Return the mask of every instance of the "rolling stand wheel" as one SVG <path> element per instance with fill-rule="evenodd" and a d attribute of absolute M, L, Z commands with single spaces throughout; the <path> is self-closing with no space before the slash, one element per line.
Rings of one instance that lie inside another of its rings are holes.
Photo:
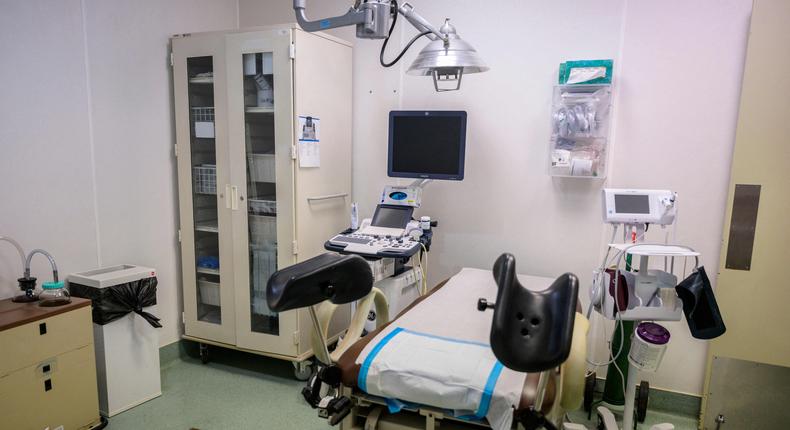
<path fill-rule="evenodd" d="M 648 405 L 649 391 L 649 383 L 646 381 L 641 381 L 640 385 L 638 386 L 636 398 L 636 418 L 639 423 L 643 423 L 645 420 Z"/>
<path fill-rule="evenodd" d="M 313 368 L 312 363 L 308 360 L 304 361 L 298 362 L 293 362 L 294 370 L 294 375 L 297 380 L 302 381 L 307 381 L 311 376 L 313 372 Z"/>
<path fill-rule="evenodd" d="M 209 361 L 209 349 L 207 344 L 201 343 L 199 345 L 199 353 L 202 364 L 207 364 Z"/>
<path fill-rule="evenodd" d="M 597 373 L 593 372 L 585 377 L 585 381 L 583 401 L 583 410 L 587 413 L 587 417 L 589 421 L 592 416 L 592 408 L 594 400 L 594 391 L 596 383 L 596 374 Z"/>

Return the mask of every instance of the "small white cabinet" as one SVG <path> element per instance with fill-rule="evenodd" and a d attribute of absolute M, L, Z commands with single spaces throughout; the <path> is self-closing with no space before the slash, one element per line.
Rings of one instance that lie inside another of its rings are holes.
<path fill-rule="evenodd" d="M 322 253 L 324 240 L 347 226 L 351 191 L 351 47 L 347 42 L 319 33 L 308 33 L 292 25 L 246 30 L 179 35 L 172 38 L 172 51 L 180 216 L 180 241 L 182 262 L 185 338 L 295 361 L 305 360 L 313 354 L 309 343 L 311 327 L 309 316 L 305 310 L 276 313 L 267 308 L 265 292 L 269 276 L 276 270 Z M 321 164 L 317 167 L 301 167 L 298 140 L 302 133 L 299 115 L 320 119 L 318 143 Z M 338 329 L 348 321 L 348 312 L 341 312 L 335 323 Z"/>

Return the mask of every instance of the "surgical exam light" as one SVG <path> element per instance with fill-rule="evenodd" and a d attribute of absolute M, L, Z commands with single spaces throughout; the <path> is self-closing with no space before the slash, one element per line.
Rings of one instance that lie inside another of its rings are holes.
<path fill-rule="evenodd" d="M 398 62 L 408 49 L 423 35 L 431 40 L 422 50 L 407 71 L 407 74 L 432 77 L 437 92 L 459 90 L 463 75 L 487 71 L 489 67 L 482 61 L 477 52 L 470 44 L 460 38 L 455 28 L 447 19 L 438 30 L 417 13 L 409 3 L 398 4 L 396 0 L 357 0 L 347 13 L 343 15 L 309 22 L 305 14 L 306 0 L 294 0 L 294 9 L 298 23 L 304 30 L 310 32 L 352 25 L 356 25 L 356 34 L 358 38 L 369 39 L 384 39 L 380 55 L 380 63 L 385 67 L 390 67 Z M 406 44 L 404 49 L 390 62 L 384 61 L 384 52 L 399 15 L 403 15 L 406 20 L 420 32 Z M 440 83 L 452 83 L 449 87 Z"/>

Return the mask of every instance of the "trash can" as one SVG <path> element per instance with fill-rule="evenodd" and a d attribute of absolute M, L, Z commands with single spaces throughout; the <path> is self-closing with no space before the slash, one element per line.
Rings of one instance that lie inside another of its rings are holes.
<path fill-rule="evenodd" d="M 71 296 L 91 299 L 100 411 L 102 415 L 110 417 L 161 395 L 159 351 L 159 319 L 151 312 L 155 312 L 157 277 L 154 269 L 132 265 L 121 265 L 68 275 L 68 279 Z"/>

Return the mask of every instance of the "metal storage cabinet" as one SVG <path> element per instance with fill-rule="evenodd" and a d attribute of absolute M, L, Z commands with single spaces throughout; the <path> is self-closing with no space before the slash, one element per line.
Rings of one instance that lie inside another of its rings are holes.
<path fill-rule="evenodd" d="M 306 33 L 292 25 L 173 36 L 172 47 L 180 216 L 179 235 L 182 255 L 185 338 L 302 363 L 311 356 L 309 315 L 303 310 L 275 314 L 266 307 L 265 286 L 271 272 L 322 253 L 324 240 L 347 226 L 351 179 L 351 47 L 348 43 L 321 33 Z M 300 167 L 298 140 L 301 131 L 298 115 L 319 118 L 320 167 Z M 335 336 L 350 317 L 347 310 L 335 322 Z"/>

